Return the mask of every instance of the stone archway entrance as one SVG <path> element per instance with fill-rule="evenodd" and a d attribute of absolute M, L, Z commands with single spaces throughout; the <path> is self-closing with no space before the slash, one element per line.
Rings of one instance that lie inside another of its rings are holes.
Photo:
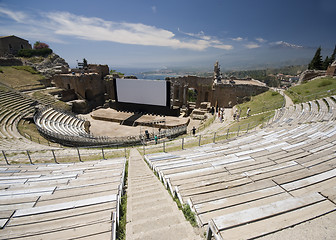
<path fill-rule="evenodd" d="M 90 101 L 93 100 L 94 100 L 94 95 L 91 89 L 87 89 L 85 92 L 85 99 Z"/>
<path fill-rule="evenodd" d="M 189 102 L 195 102 L 196 104 L 198 92 L 197 91 L 195 88 L 188 88 L 188 98 L 187 98 Z"/>

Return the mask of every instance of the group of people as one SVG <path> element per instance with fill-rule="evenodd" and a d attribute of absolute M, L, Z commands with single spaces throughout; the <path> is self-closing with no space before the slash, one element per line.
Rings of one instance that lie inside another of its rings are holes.
<path fill-rule="evenodd" d="M 240 116 L 240 112 L 242 112 L 237 110 L 239 109 L 236 109 L 235 113 L 233 115 L 233 120 L 237 121 L 238 123 Z M 246 117 L 249 117 L 250 115 L 251 110 L 250 107 L 248 107 L 246 113 Z"/>
<path fill-rule="evenodd" d="M 218 114 L 218 118 L 221 123 L 224 121 L 224 114 L 225 116 L 224 108 L 220 108 L 216 107 L 216 111 Z M 238 122 L 240 117 L 240 110 L 239 112 L 237 108 L 235 112 L 233 115 L 233 120 L 234 120 Z M 250 115 L 251 110 L 249 106 L 247 109 L 246 116 L 249 117 Z M 195 126 L 194 126 L 191 131 L 193 136 L 194 135 L 196 134 L 196 130 Z M 210 111 L 210 112 L 213 116 L 215 110 L 213 106 Z M 154 136 L 155 144 L 157 144 L 158 139 L 157 135 Z M 160 133 L 160 128 L 159 131 Z"/>
<path fill-rule="evenodd" d="M 218 117 L 220 122 L 222 123 L 224 119 L 224 110 L 225 109 L 221 108 L 220 109 L 218 112 Z"/>

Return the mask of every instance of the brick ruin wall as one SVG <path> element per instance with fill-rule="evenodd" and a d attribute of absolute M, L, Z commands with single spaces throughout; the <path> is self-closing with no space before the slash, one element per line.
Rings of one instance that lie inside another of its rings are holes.
<path fill-rule="evenodd" d="M 23 63 L 20 59 L 16 58 L 0 58 L 0 66 L 22 66 L 23 64 Z"/>
<path fill-rule="evenodd" d="M 265 86 L 253 84 L 253 82 L 250 83 L 246 80 L 244 84 L 232 84 L 228 83 L 215 85 L 213 87 L 213 78 L 204 78 L 193 76 L 188 76 L 186 77 L 173 78 L 169 80 L 172 82 L 173 95 L 175 99 L 174 106 L 182 107 L 186 102 L 184 98 L 186 94 L 185 91 L 192 88 L 197 92 L 196 103 L 196 107 L 199 108 L 202 102 L 210 102 L 213 107 L 217 103 L 219 107 L 231 107 L 242 102 L 247 98 L 251 96 L 257 95 L 266 91 L 268 91 L 269 88 Z"/>

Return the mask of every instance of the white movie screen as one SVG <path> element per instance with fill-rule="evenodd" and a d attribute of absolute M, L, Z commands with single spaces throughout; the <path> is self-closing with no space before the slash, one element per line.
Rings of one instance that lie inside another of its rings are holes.
<path fill-rule="evenodd" d="M 116 83 L 117 93 L 118 102 L 131 103 L 153 105 L 166 106 L 166 81 L 162 80 L 154 80 L 132 79 L 116 79 Z"/>

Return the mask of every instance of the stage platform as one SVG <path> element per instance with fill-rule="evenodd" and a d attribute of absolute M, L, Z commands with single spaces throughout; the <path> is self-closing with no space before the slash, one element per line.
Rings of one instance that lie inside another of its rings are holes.
<path fill-rule="evenodd" d="M 144 134 L 146 130 L 150 132 L 158 131 L 158 128 L 167 128 L 180 126 L 189 123 L 188 128 L 195 126 L 198 127 L 201 121 L 190 120 L 190 118 L 186 118 L 174 117 L 169 116 L 163 117 L 151 115 L 143 115 L 135 121 L 139 124 L 136 126 L 129 126 L 121 125 L 120 123 L 125 120 L 131 117 L 135 113 L 119 112 L 111 108 L 105 109 L 102 108 L 94 111 L 88 114 L 83 114 L 79 116 L 81 116 L 90 122 L 90 133 L 96 136 L 122 137 L 135 136 L 140 134 Z M 165 120 L 165 123 L 151 124 L 154 120 L 158 122 Z"/>
<path fill-rule="evenodd" d="M 163 116 L 151 115 L 145 114 L 147 115 L 142 115 L 137 117 L 133 122 L 132 126 L 147 126 L 164 129 L 169 128 L 181 126 L 185 125 L 189 123 L 189 118 L 183 118 L 168 116 Z M 106 109 L 99 109 L 94 111 L 90 114 L 93 119 L 98 120 L 111 122 L 115 122 L 121 124 L 122 124 L 136 114 L 128 112 L 119 112 L 113 109 L 110 108 Z"/>

